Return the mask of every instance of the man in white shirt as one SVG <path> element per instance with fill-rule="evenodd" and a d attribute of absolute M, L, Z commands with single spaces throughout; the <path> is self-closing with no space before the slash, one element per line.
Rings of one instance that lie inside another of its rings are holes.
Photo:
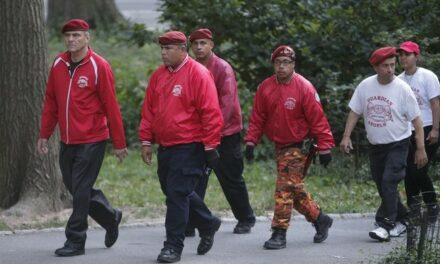
<path fill-rule="evenodd" d="M 378 227 L 369 233 L 369 237 L 382 241 L 389 241 L 391 230 L 396 227 L 396 222 L 404 219 L 408 212 L 400 200 L 397 188 L 400 181 L 404 179 L 409 140 L 411 133 L 411 122 L 415 129 L 415 137 L 417 145 L 414 162 L 419 168 L 424 166 L 427 162 L 427 157 L 424 146 L 422 122 L 420 116 L 420 111 L 417 105 L 415 96 L 408 85 L 394 75 L 397 51 L 395 47 L 383 47 L 374 51 L 368 60 L 377 74 L 364 79 L 357 87 L 350 101 L 349 106 L 351 110 L 348 115 L 345 129 L 340 146 L 341 151 L 348 154 L 353 147 L 350 135 L 361 115 L 364 119 L 364 123 L 370 145 L 369 155 L 372 177 L 376 184 L 381 200 L 381 204 L 376 213 L 376 223 Z"/>
<path fill-rule="evenodd" d="M 425 137 L 425 150 L 430 161 L 433 158 L 439 146 L 438 142 L 439 136 L 440 108 L 439 98 L 440 94 L 440 85 L 437 76 L 430 70 L 417 66 L 420 54 L 420 49 L 417 43 L 411 41 L 407 41 L 402 43 L 398 49 L 400 63 L 404 71 L 398 77 L 403 80 L 410 86 L 414 93 L 421 111 L 421 115 Z M 408 156 L 408 165 L 406 170 L 405 183 L 405 187 L 408 205 L 415 214 L 420 210 L 420 201 L 416 197 L 422 194 L 423 201 L 427 206 L 428 217 L 430 221 L 435 222 L 440 209 L 433 184 L 428 174 L 428 169 L 429 163 L 422 168 L 418 169 L 413 162 L 409 162 L 414 158 L 415 150 L 415 142 L 414 133 L 412 133 Z"/>

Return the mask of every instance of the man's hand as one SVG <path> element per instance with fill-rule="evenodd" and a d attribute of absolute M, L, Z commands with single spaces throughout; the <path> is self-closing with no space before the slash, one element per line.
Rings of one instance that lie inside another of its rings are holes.
<path fill-rule="evenodd" d="M 341 139 L 340 147 L 340 151 L 346 154 L 349 154 L 351 150 L 353 150 L 352 142 L 349 136 L 344 136 L 342 140 Z"/>
<path fill-rule="evenodd" d="M 429 140 L 429 145 L 436 144 L 438 142 L 439 138 L 439 130 L 437 129 L 432 129 L 428 134 L 427 138 L 426 139 L 428 142 Z"/>
<path fill-rule="evenodd" d="M 47 154 L 48 152 L 48 140 L 43 138 L 39 138 L 37 144 L 37 150 L 40 155 Z"/>
<path fill-rule="evenodd" d="M 220 161 L 220 156 L 217 150 L 216 149 L 212 149 L 214 150 L 205 151 L 206 161 L 207 166 L 212 169 L 215 169 L 218 165 Z"/>
<path fill-rule="evenodd" d="M 128 149 L 126 148 L 122 148 L 124 149 L 114 149 L 114 154 L 115 154 L 119 161 L 120 162 L 122 162 L 124 158 L 128 155 Z"/>
<path fill-rule="evenodd" d="M 330 163 L 332 159 L 331 152 L 330 150 L 326 150 L 324 151 L 319 151 L 319 160 L 321 165 L 325 168 L 327 168 L 328 164 Z"/>
<path fill-rule="evenodd" d="M 141 153 L 143 161 L 148 165 L 150 165 L 152 164 L 151 160 L 152 156 L 152 147 L 150 146 L 144 145 L 146 146 L 142 146 Z"/>
<path fill-rule="evenodd" d="M 255 145 L 251 144 L 253 143 L 250 143 L 250 142 L 246 144 L 245 152 L 245 156 L 246 160 L 250 162 L 251 161 L 254 159 L 254 151 Z"/>
<path fill-rule="evenodd" d="M 426 152 L 424 147 L 422 148 L 417 148 L 415 154 L 415 158 L 414 162 L 416 165 L 418 169 L 420 169 L 424 167 L 428 162 L 428 160 Z"/>

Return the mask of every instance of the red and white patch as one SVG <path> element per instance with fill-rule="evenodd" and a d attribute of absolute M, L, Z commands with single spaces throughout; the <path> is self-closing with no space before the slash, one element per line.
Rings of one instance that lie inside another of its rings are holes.
<path fill-rule="evenodd" d="M 80 76 L 78 80 L 77 84 L 79 88 L 86 88 L 84 87 L 88 86 L 88 78 L 85 76 Z"/>
<path fill-rule="evenodd" d="M 296 101 L 295 98 L 289 97 L 288 97 L 285 102 L 284 105 L 286 109 L 292 110 L 294 109 L 296 105 Z"/>
<path fill-rule="evenodd" d="M 172 93 L 173 95 L 179 97 L 177 96 L 181 96 L 182 92 L 182 86 L 180 85 L 175 85 L 172 90 Z"/>

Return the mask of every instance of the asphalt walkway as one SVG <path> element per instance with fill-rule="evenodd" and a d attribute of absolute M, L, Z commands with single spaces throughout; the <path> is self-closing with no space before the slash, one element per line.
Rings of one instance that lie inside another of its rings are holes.
<path fill-rule="evenodd" d="M 196 255 L 196 250 L 199 238 L 186 238 L 181 263 L 201 263 L 206 264 L 223 263 L 246 264 L 286 263 L 305 264 L 360 263 L 368 263 L 388 253 L 395 246 L 404 245 L 405 237 L 394 239 L 390 242 L 379 243 L 369 238 L 368 233 L 373 227 L 373 217 L 334 216 L 334 223 L 330 231 L 329 237 L 323 244 L 314 244 L 312 241 L 315 231 L 313 227 L 301 217 L 295 217 L 287 234 L 287 248 L 280 250 L 264 250 L 262 245 L 270 236 L 270 222 L 267 218 L 259 219 L 251 234 L 239 235 L 231 233 L 236 222 L 225 219 L 216 237 L 214 245 L 210 252 L 203 256 Z M 53 251 L 64 243 L 64 232 L 59 229 L 55 230 L 18 232 L 20 234 L 0 235 L 0 264 L 46 264 L 57 263 L 102 264 L 120 264 L 155 263 L 157 255 L 162 247 L 165 232 L 163 224 L 148 225 L 126 225 L 121 227 L 119 240 L 112 248 L 106 249 L 104 245 L 105 230 L 98 228 L 89 230 L 85 255 L 66 258 L 55 257 Z"/>

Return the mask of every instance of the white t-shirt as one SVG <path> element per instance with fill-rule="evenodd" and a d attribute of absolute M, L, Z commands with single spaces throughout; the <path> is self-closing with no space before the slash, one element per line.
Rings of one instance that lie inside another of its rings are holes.
<path fill-rule="evenodd" d="M 423 127 L 427 126 L 432 125 L 432 111 L 430 101 L 433 98 L 440 96 L 440 84 L 438 79 L 436 75 L 431 71 L 422 67 L 418 67 L 416 71 L 413 75 L 406 75 L 403 71 L 398 77 L 405 81 L 410 86 L 414 93 L 421 111 L 421 117 L 423 121 Z"/>
<path fill-rule="evenodd" d="M 409 86 L 405 82 L 398 78 L 394 78 L 394 80 L 388 84 L 384 85 L 380 84 L 377 79 L 377 74 L 363 80 L 357 87 L 350 101 L 349 106 L 353 112 L 359 115 L 363 115 L 368 141 L 372 144 L 386 144 L 405 139 L 411 135 L 411 121 L 421 114 L 414 94 Z"/>

